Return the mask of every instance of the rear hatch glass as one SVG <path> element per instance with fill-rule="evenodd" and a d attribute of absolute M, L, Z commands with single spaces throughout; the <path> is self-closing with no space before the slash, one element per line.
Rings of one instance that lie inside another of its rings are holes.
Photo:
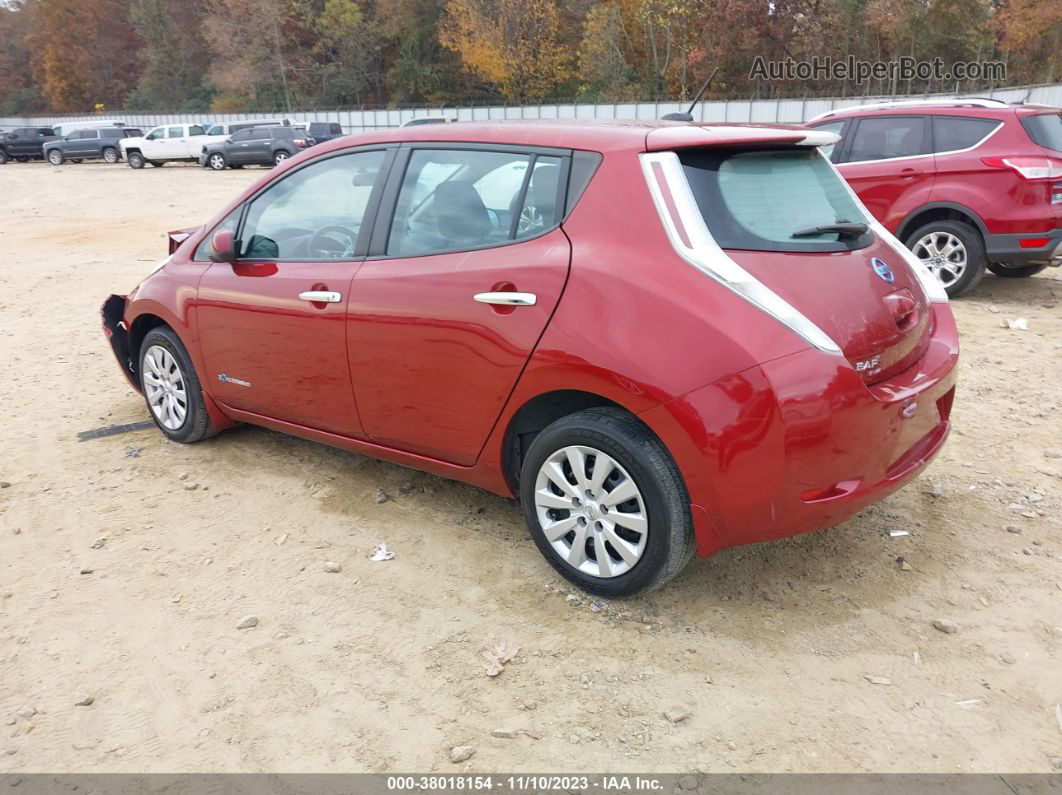
<path fill-rule="evenodd" d="M 711 235 L 730 258 L 789 303 L 831 337 L 868 384 L 883 381 L 917 362 L 928 346 L 931 317 L 928 300 L 916 276 L 900 255 L 868 228 L 865 215 L 835 171 L 812 147 L 771 149 L 705 149 L 680 151 L 678 155 L 699 211 Z"/>

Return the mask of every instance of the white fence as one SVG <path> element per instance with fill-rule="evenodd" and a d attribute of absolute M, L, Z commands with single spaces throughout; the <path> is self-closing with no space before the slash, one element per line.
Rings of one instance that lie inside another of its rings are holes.
<path fill-rule="evenodd" d="M 658 119 L 668 113 L 685 110 L 686 103 L 664 102 L 647 103 L 567 104 L 480 107 L 458 106 L 428 108 L 365 110 L 294 110 L 290 116 L 301 121 L 338 122 L 347 133 L 393 127 L 417 117 L 442 115 L 462 121 L 545 119 L 606 119 L 649 120 Z M 701 103 L 693 111 L 695 120 L 706 122 L 800 123 L 824 112 L 842 107 L 884 100 L 921 99 L 927 97 L 919 95 L 899 97 L 859 97 L 783 100 L 733 100 Z M 100 117 L 121 119 L 128 125 L 147 129 L 161 124 L 187 122 L 212 122 L 277 118 L 286 114 L 268 113 L 221 114 L 207 112 L 105 112 L 95 116 L 91 114 L 63 116 L 50 115 L 0 118 L 0 128 L 20 126 L 40 126 L 89 120 Z M 932 98 L 989 97 L 1011 102 L 1062 106 L 1062 83 L 995 90 L 976 94 L 937 94 Z"/>

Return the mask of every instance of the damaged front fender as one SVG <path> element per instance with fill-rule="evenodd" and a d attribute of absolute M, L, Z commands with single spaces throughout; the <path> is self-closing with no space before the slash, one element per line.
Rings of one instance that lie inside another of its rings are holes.
<path fill-rule="evenodd" d="M 127 302 L 127 296 L 112 294 L 106 299 L 101 308 L 101 315 L 103 330 L 111 346 L 120 368 L 129 383 L 137 392 L 141 392 L 141 387 L 135 375 L 129 347 L 129 332 L 124 319 Z"/>

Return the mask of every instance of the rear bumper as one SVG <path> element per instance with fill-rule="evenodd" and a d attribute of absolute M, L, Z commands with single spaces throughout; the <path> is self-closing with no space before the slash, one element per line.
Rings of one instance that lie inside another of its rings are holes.
<path fill-rule="evenodd" d="M 928 351 L 917 364 L 890 380 L 868 387 L 847 363 L 811 349 L 757 366 L 641 415 L 660 434 L 675 457 L 688 487 L 697 527 L 698 553 L 706 556 L 722 547 L 766 541 L 835 526 L 914 479 L 937 453 L 949 434 L 958 356 L 958 335 L 948 305 L 934 304 L 935 328 Z"/>
<path fill-rule="evenodd" d="M 1062 228 L 1058 228 L 1039 234 L 1034 233 L 987 235 L 985 239 L 987 257 L 990 262 L 1020 265 L 1026 265 L 1040 263 L 1049 263 L 1056 266 L 1062 264 Z"/>
<path fill-rule="evenodd" d="M 136 391 L 140 392 L 141 388 L 132 370 L 132 362 L 129 343 L 129 334 L 124 318 L 127 301 L 126 296 L 112 294 L 106 300 L 101 308 L 102 327 L 123 374 L 129 383 Z"/>

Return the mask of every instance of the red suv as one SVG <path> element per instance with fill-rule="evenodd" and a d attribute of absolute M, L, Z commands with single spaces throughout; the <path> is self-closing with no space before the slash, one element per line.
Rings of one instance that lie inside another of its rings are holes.
<path fill-rule="evenodd" d="M 519 500 L 535 543 L 555 569 L 588 591 L 620 596 L 663 584 L 694 555 L 832 526 L 911 480 L 940 448 L 948 433 L 958 351 L 955 325 L 941 285 L 863 207 L 817 148 L 838 138 L 799 127 L 699 126 L 676 124 L 472 123 L 412 127 L 339 138 L 296 156 L 252 186 L 203 227 L 173 234 L 172 254 L 128 296 L 111 296 L 103 306 L 103 325 L 123 371 L 168 439 L 193 443 L 238 422 L 257 424 L 470 483 Z"/>
<path fill-rule="evenodd" d="M 1013 105 L 994 100 L 971 99 L 947 101 L 908 101 L 848 108 L 823 114 L 808 122 L 816 130 L 837 132 L 843 140 L 833 148 L 830 157 L 873 215 L 915 252 L 953 297 L 974 289 L 988 268 L 999 277 L 1031 277 L 1049 265 L 1062 265 L 1062 117 L 1057 107 Z"/>

